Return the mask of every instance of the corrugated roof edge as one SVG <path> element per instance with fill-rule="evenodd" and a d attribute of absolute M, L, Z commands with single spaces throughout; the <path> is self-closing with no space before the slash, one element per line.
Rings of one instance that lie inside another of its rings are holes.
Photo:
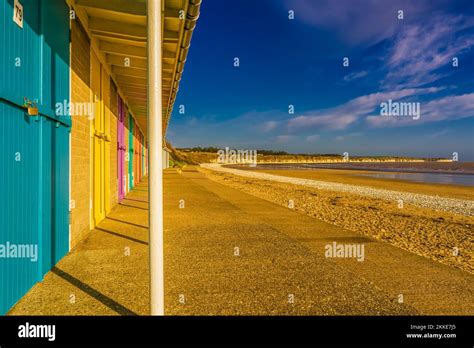
<path fill-rule="evenodd" d="M 187 57 L 189 51 L 191 39 L 200 13 L 200 7 L 203 0 L 189 0 L 189 5 L 187 11 L 185 22 L 185 26 L 178 55 L 177 73 L 175 75 L 175 79 L 173 82 L 173 87 L 171 95 L 171 101 L 165 117 L 164 134 L 165 135 L 172 112 L 177 93 L 179 89 L 179 85 L 184 68 Z"/>

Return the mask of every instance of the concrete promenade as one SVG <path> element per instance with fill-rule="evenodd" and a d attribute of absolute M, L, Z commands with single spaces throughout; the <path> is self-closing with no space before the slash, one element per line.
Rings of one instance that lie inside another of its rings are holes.
<path fill-rule="evenodd" d="M 195 168 L 189 167 L 180 173 L 174 170 L 165 170 L 165 306 L 167 315 L 353 315 L 474 314 L 474 277 L 467 273 L 323 222 L 209 180 Z M 148 275 L 147 184 L 141 182 L 81 244 L 72 251 L 10 311 L 10 315 L 147 315 L 149 310 Z M 356 243 L 365 245 L 365 255 L 363 263 L 353 259 L 325 258 L 325 245 L 334 243 Z"/>

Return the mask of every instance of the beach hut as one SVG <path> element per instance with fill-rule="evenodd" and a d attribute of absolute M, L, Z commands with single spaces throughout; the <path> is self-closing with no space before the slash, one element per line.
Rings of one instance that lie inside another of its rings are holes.
<path fill-rule="evenodd" d="M 0 59 L 0 118 L 2 154 L 0 175 L 2 198 L 0 213 L 0 314 L 4 314 L 71 249 L 87 236 L 147 172 L 150 181 L 149 209 L 150 229 L 152 314 L 163 313 L 162 246 L 162 145 L 183 71 L 202 0 L 0 0 L 0 24 L 2 29 Z"/>

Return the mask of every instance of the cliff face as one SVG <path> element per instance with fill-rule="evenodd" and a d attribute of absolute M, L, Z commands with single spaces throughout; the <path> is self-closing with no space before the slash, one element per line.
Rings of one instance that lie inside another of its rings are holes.
<path fill-rule="evenodd" d="M 341 163 L 345 162 L 342 156 L 327 156 L 323 155 L 319 156 L 307 155 L 265 155 L 257 154 L 257 163 Z M 179 150 L 169 147 L 171 150 L 173 160 L 190 164 L 213 163 L 217 163 L 218 154 L 214 152 L 208 152 L 186 151 Z M 452 162 L 444 159 L 430 159 L 408 158 L 390 157 L 350 157 L 350 162 L 410 162 L 441 161 Z"/>
<path fill-rule="evenodd" d="M 188 164 L 192 164 L 211 163 L 215 163 L 217 159 L 217 153 L 193 152 L 188 152 L 180 151 L 172 148 L 171 153 L 172 159 L 178 162 L 183 162 Z"/>

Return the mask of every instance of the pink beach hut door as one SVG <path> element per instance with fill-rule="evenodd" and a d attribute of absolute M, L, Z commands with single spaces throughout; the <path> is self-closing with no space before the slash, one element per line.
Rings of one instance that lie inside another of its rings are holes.
<path fill-rule="evenodd" d="M 119 202 L 125 197 L 127 180 L 126 181 L 125 168 L 125 154 L 126 146 L 125 148 L 124 128 L 124 124 L 125 112 L 123 103 L 122 99 L 118 96 L 118 109 L 119 113 L 118 132 L 118 142 L 117 146 L 118 156 L 118 174 Z"/>

